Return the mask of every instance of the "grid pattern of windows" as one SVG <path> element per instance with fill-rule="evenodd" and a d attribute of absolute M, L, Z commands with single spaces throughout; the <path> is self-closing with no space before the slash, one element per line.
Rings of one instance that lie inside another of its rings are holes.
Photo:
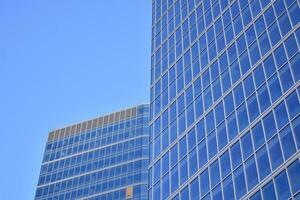
<path fill-rule="evenodd" d="M 299 0 L 242 0 L 152 0 L 152 46 L 151 69 L 149 148 L 150 163 L 149 170 L 149 199 L 233 199 L 250 198 L 250 194 L 261 195 L 266 199 L 284 199 L 298 195 L 298 189 L 299 179 L 284 178 L 293 173 L 300 174 L 300 169 L 297 164 L 290 164 L 299 162 L 300 140 L 299 117 L 300 109 L 299 95 L 300 87 L 300 31 L 299 27 L 300 15 Z M 277 183 L 275 174 L 283 174 Z M 279 187 L 286 179 L 288 184 Z M 291 167 L 294 172 L 288 172 Z"/>
<path fill-rule="evenodd" d="M 148 157 L 148 143 L 149 139 L 148 135 L 149 109 L 148 105 L 136 106 L 136 115 L 124 119 L 113 123 L 109 123 L 91 130 L 73 135 L 52 140 L 47 142 L 36 193 L 35 199 L 125 199 L 126 192 L 126 188 L 133 187 L 133 199 L 147 199 L 147 169 L 149 160 Z"/>

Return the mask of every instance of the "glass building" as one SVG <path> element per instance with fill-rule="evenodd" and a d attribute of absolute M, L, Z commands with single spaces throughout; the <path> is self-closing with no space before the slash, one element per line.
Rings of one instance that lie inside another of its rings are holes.
<path fill-rule="evenodd" d="M 49 200 L 72 199 L 88 199 L 92 200 L 115 199 L 147 199 L 147 173 L 149 160 L 148 155 L 148 149 L 149 133 L 148 129 L 149 115 L 149 105 L 139 105 L 139 106 L 80 123 L 50 132 L 46 146 L 35 197 L 36 200 L 45 199 Z"/>
<path fill-rule="evenodd" d="M 300 199 L 300 105 L 299 101 L 300 89 L 300 22 L 299 0 L 152 0 L 152 34 L 150 116 L 150 134 L 149 199 L 157 200 L 162 199 L 211 199 L 215 200 L 224 199 L 262 199 L 266 200 L 281 199 Z"/>

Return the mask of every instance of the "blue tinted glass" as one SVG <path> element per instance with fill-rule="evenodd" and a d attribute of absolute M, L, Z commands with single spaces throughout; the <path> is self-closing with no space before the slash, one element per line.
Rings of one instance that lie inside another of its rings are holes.
<path fill-rule="evenodd" d="M 171 193 L 172 193 L 177 189 L 179 184 L 178 175 L 178 166 L 176 165 L 171 171 Z"/>
<path fill-rule="evenodd" d="M 289 166 L 288 167 L 288 173 L 290 181 L 292 192 L 294 195 L 300 188 L 300 175 L 299 177 L 300 169 L 300 164 L 298 159 Z"/>
<path fill-rule="evenodd" d="M 230 141 L 231 140 L 236 136 L 238 132 L 236 118 L 234 113 L 233 113 L 229 116 L 228 121 L 228 135 L 229 133 L 228 137 Z"/>
<path fill-rule="evenodd" d="M 206 169 L 205 171 L 200 174 L 200 185 L 201 197 L 205 197 L 204 196 L 209 190 L 209 179 L 208 170 Z"/>
<path fill-rule="evenodd" d="M 234 199 L 234 193 L 233 184 L 231 176 L 230 176 L 226 178 L 223 183 L 223 187 L 224 199 Z"/>
<path fill-rule="evenodd" d="M 216 124 L 218 124 L 222 121 L 224 120 L 224 111 L 223 104 L 221 101 L 215 108 L 215 114 L 216 120 Z"/>
<path fill-rule="evenodd" d="M 300 116 L 299 116 L 295 119 L 294 119 L 292 123 L 293 125 L 294 137 L 295 135 L 296 143 L 299 150 L 300 148 L 300 133 L 299 135 L 300 131 Z"/>
<path fill-rule="evenodd" d="M 264 127 L 267 140 L 271 138 L 276 132 L 276 127 L 274 117 L 272 112 L 270 113 L 266 116 L 263 119 L 263 123 Z"/>
<path fill-rule="evenodd" d="M 275 102 L 282 94 L 281 89 L 278 78 L 277 74 L 274 74 L 268 81 L 269 85 L 269 89 L 271 96 L 272 102 Z"/>
<path fill-rule="evenodd" d="M 207 161 L 207 153 L 206 146 L 206 142 L 204 139 L 198 146 L 198 156 L 199 164 L 199 168 L 203 166 Z"/>
<path fill-rule="evenodd" d="M 291 27 L 291 25 L 286 12 L 279 18 L 279 25 L 282 35 L 283 36 L 284 36 L 290 31 Z"/>
<path fill-rule="evenodd" d="M 162 158 L 162 174 L 165 174 L 169 169 L 169 155 L 167 152 Z"/>
<path fill-rule="evenodd" d="M 257 118 L 259 114 L 259 111 L 257 99 L 255 94 L 253 94 L 247 101 L 247 106 L 249 114 L 249 118 L 250 122 L 251 122 Z"/>
<path fill-rule="evenodd" d="M 275 65 L 274 59 L 272 55 L 272 54 L 267 58 L 265 59 L 264 64 L 264 70 L 266 74 L 267 78 L 269 78 L 275 71 L 276 70 Z"/>
<path fill-rule="evenodd" d="M 253 78 L 250 74 L 244 81 L 244 85 L 246 97 L 247 97 L 254 92 L 254 85 Z"/>
<path fill-rule="evenodd" d="M 194 128 L 190 130 L 188 134 L 188 147 L 189 151 L 193 149 L 192 148 L 196 145 L 196 141 L 195 130 Z"/>
<path fill-rule="evenodd" d="M 291 64 L 292 72 L 294 76 L 295 81 L 296 81 L 300 80 L 300 67 L 298 67 L 300 64 L 300 53 L 297 53 L 296 56 L 295 55 L 291 61 Z"/>
<path fill-rule="evenodd" d="M 189 189 L 190 188 L 186 187 L 181 191 L 180 195 L 181 197 L 181 199 L 188 200 L 189 200 Z"/>
<path fill-rule="evenodd" d="M 275 113 L 278 129 L 281 129 L 288 121 L 288 117 L 286 109 L 284 102 L 281 102 L 275 109 Z"/>
<path fill-rule="evenodd" d="M 233 110 L 234 108 L 233 98 L 232 93 L 229 93 L 225 98 L 225 109 L 227 117 Z"/>
<path fill-rule="evenodd" d="M 296 149 L 295 144 L 291 130 L 290 126 L 288 126 L 282 130 L 279 135 L 280 135 L 281 145 L 282 143 L 283 152 L 285 159 L 287 159 L 293 155 L 295 153 Z"/>
<path fill-rule="evenodd" d="M 162 180 L 162 199 L 166 199 L 169 195 L 170 191 L 169 190 L 169 174 L 168 174 L 164 176 Z"/>
<path fill-rule="evenodd" d="M 273 182 L 272 180 L 271 182 L 267 184 L 267 185 L 262 188 L 262 192 L 264 200 L 265 199 L 276 199 L 276 196 Z"/>
<path fill-rule="evenodd" d="M 245 165 L 245 169 L 247 180 L 248 190 L 252 189 L 258 182 L 258 177 L 257 170 L 255 162 L 254 156 L 250 157 L 246 162 Z"/>
<path fill-rule="evenodd" d="M 289 12 L 292 23 L 295 26 L 300 20 L 300 10 L 298 5 L 296 2 L 288 9 L 288 13 Z"/>
<path fill-rule="evenodd" d="M 220 159 L 221 169 L 222 178 L 225 178 L 231 171 L 231 167 L 230 163 L 229 152 L 227 151 L 222 154 Z"/>
<path fill-rule="evenodd" d="M 212 196 L 214 200 L 222 200 L 222 198 L 221 185 L 220 184 L 214 188 L 212 192 Z"/>
<path fill-rule="evenodd" d="M 250 132 L 246 133 L 242 138 L 241 140 L 243 155 L 245 161 L 247 157 L 248 158 L 253 152 L 252 140 L 251 137 Z"/>
<path fill-rule="evenodd" d="M 290 69 L 288 64 L 284 65 L 279 71 L 279 76 L 281 83 L 283 91 L 284 92 L 286 92 L 293 84 L 293 80 Z"/>
<path fill-rule="evenodd" d="M 288 57 L 291 58 L 298 50 L 297 43 L 295 38 L 294 35 L 291 35 L 285 42 L 285 44 L 284 42 L 286 48 Z"/>
<path fill-rule="evenodd" d="M 180 185 L 181 185 L 187 180 L 188 176 L 188 168 L 187 163 L 187 159 L 186 157 L 180 161 Z"/>
<path fill-rule="evenodd" d="M 171 166 L 174 166 L 178 161 L 178 152 L 177 143 L 175 146 L 171 148 Z"/>
<path fill-rule="evenodd" d="M 289 199 L 289 198 L 291 195 L 288 181 L 287 176 L 285 171 L 283 171 L 275 177 L 275 185 L 277 193 L 277 196 L 279 200 L 282 200 Z"/>
<path fill-rule="evenodd" d="M 233 169 L 237 167 L 241 162 L 242 161 L 242 157 L 241 153 L 240 146 L 239 142 L 236 143 L 232 146 L 230 150 L 231 156 L 232 165 Z"/>
<path fill-rule="evenodd" d="M 254 75 L 256 87 L 258 88 L 265 80 L 263 69 L 263 68 L 260 64 L 259 67 L 257 67 L 254 71 Z"/>
<path fill-rule="evenodd" d="M 197 141 L 200 142 L 205 136 L 205 130 L 203 118 L 202 120 L 198 122 L 196 126 L 197 132 Z"/>
<path fill-rule="evenodd" d="M 263 180 L 270 172 L 270 167 L 268 155 L 266 149 L 265 145 L 264 147 L 260 149 L 257 153 L 257 163 L 259 174 L 260 180 Z"/>
<path fill-rule="evenodd" d="M 243 167 L 241 166 L 236 170 L 234 172 L 234 179 L 236 195 L 236 198 L 239 199 L 246 193 L 246 186 L 244 174 Z"/>
<path fill-rule="evenodd" d="M 250 200 L 261 200 L 262 199 L 260 191 L 256 192 L 252 197 L 251 195 Z"/>
<path fill-rule="evenodd" d="M 200 199 L 199 188 L 198 178 L 197 178 L 191 182 L 190 187 L 191 196 L 191 200 L 196 200 Z"/>
<path fill-rule="evenodd" d="M 196 148 L 192 150 L 189 154 L 189 171 L 191 177 L 195 172 L 196 172 L 198 168 L 197 157 L 197 153 Z"/>
<path fill-rule="evenodd" d="M 159 180 L 160 176 L 160 160 L 154 164 L 154 183 Z"/>
<path fill-rule="evenodd" d="M 154 193 L 153 197 L 156 199 L 160 200 L 161 199 L 160 196 L 160 185 L 158 182 L 154 187 Z M 111 198 L 106 198 L 109 199 Z"/>
<path fill-rule="evenodd" d="M 227 134 L 226 129 L 224 121 L 217 129 L 217 133 L 218 141 L 219 150 L 221 150 L 228 142 L 227 138 Z"/>
<path fill-rule="evenodd" d="M 270 157 L 272 169 L 274 170 L 283 162 L 283 158 L 279 142 L 278 136 L 276 135 L 272 140 L 268 142 L 268 146 Z"/>
<path fill-rule="evenodd" d="M 214 187 L 218 182 L 219 184 L 220 179 L 219 164 L 218 160 L 216 161 L 210 165 L 210 174 L 213 176 L 210 176 L 211 187 Z"/>
<path fill-rule="evenodd" d="M 283 45 L 281 45 L 274 51 L 274 55 L 277 66 L 277 68 L 280 68 L 287 60 Z"/>
<path fill-rule="evenodd" d="M 240 132 L 244 130 L 248 125 L 249 121 L 248 123 L 248 117 L 246 108 L 245 104 L 243 104 L 238 108 L 237 112 L 237 116 L 239 125 L 239 128 Z"/>
<path fill-rule="evenodd" d="M 236 106 L 240 105 L 244 100 L 244 96 L 242 84 L 240 83 L 239 85 L 234 88 L 234 92 L 235 102 Z"/>
<path fill-rule="evenodd" d="M 186 137 L 184 136 L 179 142 L 179 158 L 181 159 L 187 154 L 187 150 Z"/>
<path fill-rule="evenodd" d="M 209 158 L 212 158 L 217 152 L 217 148 L 216 135 L 214 130 L 208 137 L 208 148 Z"/>
<path fill-rule="evenodd" d="M 252 130 L 252 135 L 254 143 L 254 146 L 256 150 L 265 142 L 263 129 L 262 126 L 261 122 L 260 122 L 256 124 Z"/>

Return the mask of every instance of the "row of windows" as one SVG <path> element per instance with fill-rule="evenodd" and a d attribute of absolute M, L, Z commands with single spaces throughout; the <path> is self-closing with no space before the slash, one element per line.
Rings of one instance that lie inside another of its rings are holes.
<path fill-rule="evenodd" d="M 73 144 L 77 145 L 81 143 L 86 143 L 90 141 L 102 139 L 109 136 L 116 134 L 118 134 L 118 132 L 123 132 L 128 131 L 128 133 L 131 129 L 138 128 L 135 126 L 140 126 L 147 123 L 148 119 L 147 116 L 143 116 L 136 119 L 135 118 L 124 122 L 113 125 L 106 127 L 97 128 L 96 130 L 91 131 L 71 136 L 67 138 L 64 138 L 53 141 L 48 142 L 46 146 L 46 153 L 48 153 L 52 151 L 57 151 L 68 146 L 72 146 Z"/>
<path fill-rule="evenodd" d="M 105 159 L 97 159 L 92 162 L 86 163 L 80 163 L 79 165 L 71 167 L 62 168 L 58 170 L 50 172 L 51 173 L 41 174 L 40 176 L 38 184 L 40 185 L 64 179 L 69 177 L 76 176 L 82 174 L 99 169 L 101 169 L 107 167 L 116 165 L 133 160 L 144 158 L 148 156 L 147 148 L 143 148 L 145 149 L 131 151 L 120 156 L 116 156 Z"/>
<path fill-rule="evenodd" d="M 140 182 L 147 182 L 147 166 L 148 160 L 140 160 L 142 161 L 137 161 L 129 163 L 119 166 L 91 173 L 78 177 L 59 182 L 52 184 L 40 187 L 37 190 L 37 197 L 48 195 L 54 195 L 58 193 L 64 192 L 71 189 L 75 189 L 79 187 L 82 188 L 87 187 L 94 186 L 98 185 L 99 190 L 101 190 L 96 192 L 102 192 L 106 191 L 127 185 L 134 184 Z"/>
<path fill-rule="evenodd" d="M 95 196 L 97 197 L 88 198 L 88 200 L 122 200 L 126 197 L 125 196 L 126 193 L 124 188 L 123 190 L 121 190 L 109 193 L 103 195 Z M 139 186 L 134 186 L 133 189 L 133 198 L 130 199 L 134 200 L 148 200 L 147 195 L 147 187 L 146 185 L 143 185 Z"/>
<path fill-rule="evenodd" d="M 245 181 L 245 177 L 252 176 L 253 170 L 256 166 L 250 166 L 244 172 L 242 167 L 238 168 L 234 173 L 235 174 L 229 176 L 216 186 L 212 191 L 208 191 L 209 184 L 211 176 L 214 176 L 214 174 L 209 177 L 208 171 L 204 171 L 200 176 L 195 178 L 190 184 L 181 190 L 179 194 L 175 196 L 172 200 L 180 200 L 178 199 L 187 200 L 197 200 L 201 198 L 206 200 L 211 199 L 217 200 L 228 199 L 240 199 L 245 193 L 246 182 Z M 268 199 L 289 199 L 293 194 L 296 199 L 300 198 L 299 197 L 299 193 L 300 187 L 300 181 L 299 177 L 300 169 L 300 164 L 298 159 L 277 175 L 269 182 L 259 191 L 249 199 L 251 200 L 255 200 Z M 150 199 L 164 199 L 164 197 L 167 197 L 166 192 L 168 189 L 163 189 L 162 198 L 160 196 L 160 188 L 156 188 L 156 190 L 153 195 L 151 193 Z"/>
<path fill-rule="evenodd" d="M 225 182 L 229 177 L 233 176 L 236 190 L 235 198 L 239 199 L 275 170 L 285 161 L 297 152 L 297 145 L 299 152 L 300 146 L 300 115 L 292 122 L 293 132 L 289 124 L 277 134 L 275 134 L 268 140 L 267 130 L 265 125 L 265 131 L 262 130 L 261 122 L 254 126 L 251 132 L 246 133 L 239 141 L 234 144 L 226 151 L 206 169 L 200 175 L 200 184 L 201 198 L 205 198 L 209 191 L 220 191 L 220 181 Z M 158 162 L 154 165 L 153 178 L 151 169 L 150 171 L 149 185 L 153 187 L 154 199 L 160 199 L 160 195 L 159 190 L 163 191 L 162 195 L 162 199 L 166 198 L 177 190 L 177 188 L 186 182 L 188 178 L 195 174 L 198 169 L 198 163 L 199 168 L 203 166 L 202 162 L 207 162 L 207 153 L 200 144 L 198 147 L 198 156 L 196 147 L 187 156 L 179 151 L 179 157 L 184 156 L 178 164 L 177 149 L 174 155 L 174 148 L 171 149 L 170 156 L 166 153 L 162 159 L 162 163 Z M 225 199 L 235 199 L 227 196 Z M 226 183 L 222 188 L 226 189 Z M 264 125 L 268 122 L 264 121 Z M 182 146 L 179 144 L 180 150 Z M 172 168 L 170 171 L 169 166 Z"/>
<path fill-rule="evenodd" d="M 104 137 L 101 137 L 91 140 L 75 143 L 72 145 L 68 145 L 63 148 L 52 151 L 44 154 L 44 158 L 43 162 L 53 161 L 54 160 L 68 156 L 78 153 L 86 151 L 91 149 L 96 148 L 103 146 L 109 145 L 127 140 L 134 137 L 138 137 L 147 134 L 148 130 L 147 126 L 140 126 L 127 131 L 117 132 L 111 135 L 108 135 Z"/>
<path fill-rule="evenodd" d="M 114 157 L 118 156 L 121 158 L 125 155 L 131 152 L 133 152 L 131 154 L 142 149 L 143 146 L 147 146 L 148 137 L 139 137 L 116 144 L 97 149 L 95 149 L 92 151 L 63 159 L 46 164 L 42 165 L 41 170 L 41 174 L 48 173 L 55 171 L 59 169 L 65 169 L 69 167 L 78 165 L 79 164 L 84 164 L 94 161 L 92 160 L 97 160 Z M 135 154 L 139 154 L 142 152 L 138 152 Z"/>
<path fill-rule="evenodd" d="M 219 58 L 219 66 L 216 61 L 212 66 L 211 70 L 207 70 L 195 81 L 193 85 L 199 92 L 203 92 L 206 94 L 208 102 L 206 108 L 211 104 L 211 99 L 214 98 L 214 100 L 220 97 L 221 93 L 221 86 L 224 92 L 229 89 L 231 85 L 237 81 L 240 78 L 241 74 L 245 73 L 249 70 L 250 66 L 249 60 L 249 56 L 246 50 L 240 60 L 240 64 L 235 60 L 229 69 L 226 67 L 220 67 L 221 66 L 228 66 L 228 60 L 226 54 Z M 185 72 L 184 75 L 180 74 L 177 79 L 177 92 L 176 89 L 176 81 L 172 82 L 168 88 L 166 80 L 162 79 L 162 85 L 159 81 L 155 87 L 157 92 L 158 97 L 153 102 L 153 91 L 152 89 L 151 118 L 154 115 L 159 113 L 168 103 L 174 99 L 176 95 L 182 91 L 184 87 L 184 83 L 183 78 L 185 78 L 185 87 L 189 84 L 191 80 L 191 74 Z M 281 45 L 275 50 L 274 58 L 269 58 L 264 61 L 266 65 L 275 65 L 274 60 L 275 57 L 276 64 L 278 68 L 294 55 L 298 48 L 297 45 L 296 40 L 294 35 L 292 35 L 284 41 L 284 45 Z M 295 79 L 299 78 L 298 71 L 296 65 L 298 61 L 299 56 L 298 54 L 291 62 L 292 71 L 295 75 Z M 266 73 L 272 73 L 272 69 L 274 72 L 274 66 L 267 66 Z M 225 70 L 218 79 L 219 69 L 221 71 Z M 300 30 L 298 30 L 296 36 L 300 36 Z M 160 96 L 160 93 L 162 87 L 164 90 Z M 213 89 L 213 98 L 211 93 L 211 87 Z M 201 91 L 201 85 L 203 85 L 203 89 Z M 256 54 L 257 55 L 258 50 L 257 49 Z M 202 78 L 202 84 L 200 83 Z M 210 75 L 212 77 L 210 80 Z M 286 51 L 284 48 L 285 45 Z M 267 74 L 268 77 L 270 74 Z M 251 53 L 250 56 L 251 59 Z M 257 62 L 259 58 L 256 61 Z"/>
<path fill-rule="evenodd" d="M 89 188 L 85 188 L 77 190 L 71 191 L 53 196 L 54 197 L 36 198 L 37 199 L 45 199 L 49 200 L 66 199 L 76 199 L 89 196 L 93 194 L 90 190 L 96 190 L 97 192 L 98 187 L 92 187 L 91 189 Z M 91 200 L 103 200 L 124 199 L 126 194 L 126 190 L 125 189 L 122 189 L 107 193 L 100 195 L 93 197 L 87 199 Z M 147 189 L 146 185 L 135 185 L 133 188 L 133 200 L 139 200 L 137 199 L 146 200 L 147 198 Z"/>
<path fill-rule="evenodd" d="M 222 101 L 215 106 L 214 110 L 211 110 L 197 125 L 206 123 L 206 133 L 208 134 L 218 127 L 218 131 L 222 129 L 226 130 L 225 124 L 229 133 L 231 134 L 229 138 L 233 138 L 237 134 L 239 126 L 239 131 L 243 130 L 263 112 L 294 84 L 288 64 L 278 70 L 280 72 L 279 77 L 275 67 L 270 67 L 268 64 L 266 68 L 268 73 L 264 73 L 264 68 L 260 66 L 254 70 L 254 72 L 244 79 L 243 84 L 241 83 L 234 88 Z M 203 103 L 202 96 L 197 97 L 194 103 L 185 104 L 183 95 L 177 99 L 177 105 L 178 109 L 176 109 L 176 103 L 172 104 L 169 109 L 164 112 L 161 117 L 155 120 L 153 125 L 150 125 L 150 142 L 154 137 L 154 141 L 150 143 L 150 161 L 155 158 L 171 143 L 179 136 L 195 121 L 195 117 L 198 118 L 203 114 Z M 298 104 L 298 98 L 296 93 L 295 93 L 289 97 L 286 103 L 290 114 L 294 112 L 292 105 Z M 192 96 L 186 95 L 186 99 L 194 99 L 191 92 Z M 298 54 L 298 58 L 297 64 L 300 60 L 300 54 Z M 268 75 L 271 76 L 267 81 Z M 226 119 L 225 123 L 221 123 Z M 187 100 L 186 102 L 192 102 Z"/>

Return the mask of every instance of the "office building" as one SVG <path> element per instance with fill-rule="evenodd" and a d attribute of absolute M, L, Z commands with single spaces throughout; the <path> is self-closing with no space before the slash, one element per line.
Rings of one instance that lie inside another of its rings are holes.
<path fill-rule="evenodd" d="M 300 199 L 300 106 L 299 102 L 300 90 L 300 22 L 299 0 L 152 0 L 152 48 L 151 61 L 150 134 L 149 199 L 157 200 L 162 199 L 230 199 Z"/>
<path fill-rule="evenodd" d="M 49 199 L 87 199 L 91 200 L 114 199 L 147 199 L 147 185 L 148 155 L 148 138 L 149 105 L 140 105 L 138 106 L 90 120 L 82 122 L 50 132 L 48 138 L 35 197 L 36 200 Z"/>

